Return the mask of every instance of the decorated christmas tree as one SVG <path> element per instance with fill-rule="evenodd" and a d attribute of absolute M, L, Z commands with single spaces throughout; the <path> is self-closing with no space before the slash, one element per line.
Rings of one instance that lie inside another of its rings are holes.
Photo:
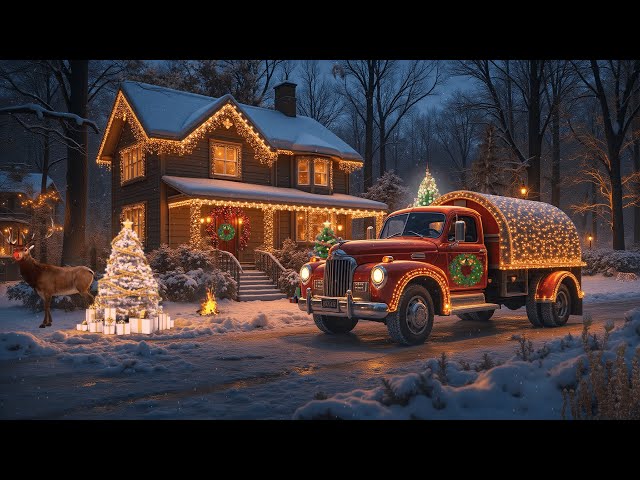
<path fill-rule="evenodd" d="M 316 242 L 314 246 L 314 254 L 321 258 L 327 258 L 329 249 L 338 241 L 336 236 L 334 232 L 330 229 L 330 224 L 328 221 L 323 223 L 323 228 L 321 232 L 316 236 Z"/>
<path fill-rule="evenodd" d="M 427 168 L 425 177 L 420 184 L 418 191 L 417 196 L 414 200 L 414 206 L 427 206 L 431 204 L 434 200 L 440 196 L 435 180 Z"/>
<path fill-rule="evenodd" d="M 152 318 L 158 315 L 158 303 L 159 299 L 158 286 L 145 256 L 138 236 L 132 229 L 132 221 L 124 220 L 121 232 L 111 241 L 112 249 L 104 276 L 98 283 L 98 295 L 95 303 L 97 308 L 101 309 L 107 307 L 117 308 L 117 315 L 134 315 L 141 314 L 144 309 L 147 318 Z"/>

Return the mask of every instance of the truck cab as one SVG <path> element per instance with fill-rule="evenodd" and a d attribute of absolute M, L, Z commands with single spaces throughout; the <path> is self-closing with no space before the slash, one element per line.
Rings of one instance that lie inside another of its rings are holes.
<path fill-rule="evenodd" d="M 565 323 L 570 313 L 581 313 L 580 258 L 576 261 L 574 239 L 569 235 L 571 255 L 568 265 L 558 248 L 565 248 L 567 232 L 558 231 L 558 245 L 535 236 L 534 224 L 541 218 L 524 214 L 541 203 L 515 199 L 502 203 L 496 199 L 505 198 L 462 191 L 445 195 L 437 205 L 399 210 L 387 216 L 378 239 L 339 242 L 331 248 L 326 259 L 313 258 L 300 271 L 302 297 L 299 307 L 312 315 L 319 329 L 330 334 L 352 331 L 359 320 L 384 321 L 393 340 L 406 344 L 421 344 L 428 338 L 436 315 L 457 315 L 463 320 L 487 321 L 501 305 L 514 309 L 526 306 L 529 318 L 535 326 L 558 326 Z M 566 230 L 568 217 L 551 205 L 562 215 L 552 219 L 558 213 L 547 211 L 552 227 Z M 551 248 L 558 258 L 536 263 L 530 253 Z M 515 201 L 520 218 L 504 210 Z M 528 249 L 525 256 L 512 251 L 514 243 Z M 531 237 L 535 244 L 522 243 L 522 235 Z M 525 228 L 524 233 L 513 230 L 519 223 Z M 518 258 L 531 264 L 519 266 Z"/>

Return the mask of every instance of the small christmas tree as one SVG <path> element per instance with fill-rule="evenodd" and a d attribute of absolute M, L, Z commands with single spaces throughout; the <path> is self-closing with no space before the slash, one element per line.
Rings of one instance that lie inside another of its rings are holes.
<path fill-rule="evenodd" d="M 111 307 L 116 308 L 118 315 L 139 314 L 142 310 L 146 311 L 146 318 L 156 317 L 159 309 L 158 304 L 159 299 L 158 286 L 144 253 L 142 246 L 137 235 L 131 228 L 132 222 L 126 219 L 123 223 L 124 227 L 111 243 L 112 251 L 109 258 L 104 277 L 99 281 L 98 294 L 96 298 L 96 307 L 101 308 Z"/>
<path fill-rule="evenodd" d="M 321 232 L 316 236 L 316 242 L 314 246 L 314 254 L 321 258 L 327 258 L 329 249 L 338 241 L 335 233 L 331 230 L 329 221 L 323 223 L 323 228 Z"/>
<path fill-rule="evenodd" d="M 427 206 L 431 204 L 434 200 L 440 196 L 435 180 L 429 171 L 427 166 L 425 177 L 420 184 L 418 191 L 417 196 L 414 200 L 414 206 Z"/>

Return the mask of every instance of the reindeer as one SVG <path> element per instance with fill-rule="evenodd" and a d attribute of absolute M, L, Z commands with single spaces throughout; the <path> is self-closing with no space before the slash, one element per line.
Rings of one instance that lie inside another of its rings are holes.
<path fill-rule="evenodd" d="M 31 251 L 35 246 L 33 242 L 35 235 L 33 233 L 28 243 L 27 238 L 23 233 L 24 248 L 15 250 L 12 257 L 19 265 L 21 275 L 25 282 L 31 286 L 43 300 L 44 304 L 45 315 L 42 324 L 38 327 L 43 328 L 52 325 L 52 318 L 50 310 L 52 296 L 73 294 L 78 293 L 91 304 L 94 298 L 89 291 L 94 277 L 94 272 L 85 266 L 67 267 L 60 267 L 48 264 L 40 263 L 31 256 Z M 6 242 L 15 246 L 18 239 L 13 237 L 13 232 L 10 228 L 9 239 L 2 235 Z M 52 225 L 44 239 L 53 236 L 54 226 L 53 219 L 51 219 Z"/>

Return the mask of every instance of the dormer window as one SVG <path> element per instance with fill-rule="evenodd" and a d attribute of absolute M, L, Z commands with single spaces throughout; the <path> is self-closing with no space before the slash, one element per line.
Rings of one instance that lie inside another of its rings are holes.
<path fill-rule="evenodd" d="M 145 158 L 141 146 L 138 145 L 126 148 L 120 151 L 121 167 L 121 184 L 140 178 L 145 177 Z"/>
<path fill-rule="evenodd" d="M 297 184 L 306 186 L 312 184 L 316 186 L 329 187 L 330 169 L 329 159 L 325 158 L 311 157 L 302 156 L 297 158 Z"/>
<path fill-rule="evenodd" d="M 226 177 L 241 178 L 241 145 L 237 144 L 222 142 L 211 142 L 210 146 L 211 162 L 211 177 Z"/>

